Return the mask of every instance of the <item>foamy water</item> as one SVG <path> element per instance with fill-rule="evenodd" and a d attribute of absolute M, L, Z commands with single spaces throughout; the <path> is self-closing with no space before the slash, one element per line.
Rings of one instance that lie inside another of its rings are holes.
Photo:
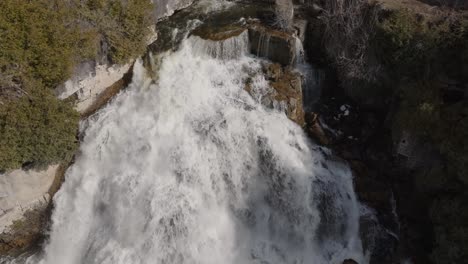
<path fill-rule="evenodd" d="M 133 83 L 109 105 L 81 125 L 85 134 L 75 164 L 68 170 L 65 182 L 56 196 L 50 238 L 42 253 L 30 258 L 27 263 L 56 264 L 68 264 L 211 263 L 215 264 L 244 263 L 340 263 L 347 258 L 352 258 L 361 263 L 365 262 L 358 233 L 359 207 L 352 185 L 351 172 L 345 164 L 327 159 L 330 151 L 310 143 L 300 127 L 288 119 L 283 112 L 266 108 L 260 104 L 261 96 L 251 96 L 244 89 L 244 82 L 250 77 L 254 92 L 270 89 L 261 71 L 260 61 L 247 55 L 247 51 L 229 50 L 249 40 L 241 34 L 235 39 L 223 43 L 222 56 L 216 50 L 215 44 L 193 37 L 184 41 L 178 51 L 165 55 L 157 73 L 157 81 L 152 80 L 140 61 L 135 65 Z"/>

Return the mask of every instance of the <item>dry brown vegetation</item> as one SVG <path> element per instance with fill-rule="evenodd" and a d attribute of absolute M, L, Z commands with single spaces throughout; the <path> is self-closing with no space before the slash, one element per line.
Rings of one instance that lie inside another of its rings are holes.
<path fill-rule="evenodd" d="M 371 41 L 374 35 L 377 22 L 377 10 L 375 5 L 369 5 L 366 0 L 328 0 L 324 2 L 322 20 L 324 24 L 324 40 L 327 53 L 332 62 L 335 63 L 343 79 L 349 81 L 359 80 L 370 81 L 374 81 L 380 69 L 379 65 L 372 64 L 370 56 Z"/>
<path fill-rule="evenodd" d="M 294 10 L 294 6 L 292 0 L 275 0 L 275 10 L 276 18 L 275 22 L 276 26 L 285 30 L 289 30 L 291 29 L 293 24 Z"/>

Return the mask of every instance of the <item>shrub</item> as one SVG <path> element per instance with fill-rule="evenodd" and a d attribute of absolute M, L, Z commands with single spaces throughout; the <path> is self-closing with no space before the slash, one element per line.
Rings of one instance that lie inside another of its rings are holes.
<path fill-rule="evenodd" d="M 7 80 L 6 76 L 12 77 L 6 81 L 25 75 L 39 80 L 47 87 L 53 88 L 70 77 L 71 70 L 76 63 L 85 59 L 93 59 L 97 57 L 99 40 L 103 39 L 109 46 L 109 56 L 112 63 L 125 63 L 130 59 L 142 54 L 146 46 L 145 42 L 151 23 L 152 5 L 150 0 L 119 1 L 107 0 L 92 0 L 82 1 L 78 0 L 66 1 L 55 0 L 51 1 L 47 0 L 28 1 L 24 0 L 1 0 L 0 5 L 0 72 L 3 80 Z"/>
<path fill-rule="evenodd" d="M 275 11 L 276 17 L 275 24 L 282 29 L 287 30 L 291 30 L 293 25 L 294 10 L 294 6 L 292 0 L 275 0 Z"/>
<path fill-rule="evenodd" d="M 127 63 L 129 59 L 141 55 L 144 51 L 146 47 L 146 38 L 150 32 L 149 28 L 152 22 L 152 5 L 150 0 L 119 1 L 105 0 L 89 0 L 84 2 L 76 0 L 75 4 L 79 18 L 97 31 L 103 38 L 104 42 L 109 45 L 109 58 L 111 62 L 120 64 Z"/>
<path fill-rule="evenodd" d="M 397 75 L 401 75 L 413 78 L 429 78 L 435 73 L 439 74 L 442 73 L 458 78 L 468 73 L 467 68 L 463 66 L 468 58 L 468 24 L 466 19 L 460 16 L 446 17 L 440 20 L 430 20 L 406 10 L 399 10 L 392 12 L 378 24 L 378 28 L 376 38 L 376 46 L 379 47 L 379 58 L 386 65 L 389 70 L 394 71 Z"/>
<path fill-rule="evenodd" d="M 66 14 L 54 6 L 54 1 L 41 0 L 33 1 L 1 0 L 0 5 L 0 71 L 3 75 L 14 72 L 15 76 L 27 75 L 40 80 L 45 86 L 54 87 L 69 77 L 74 63 L 75 48 L 79 38 L 72 28 L 67 25 L 67 19 Z"/>
<path fill-rule="evenodd" d="M 397 69 L 398 74 L 411 75 L 420 75 L 425 72 L 425 68 L 433 54 L 434 43 L 428 33 L 428 27 L 422 20 L 409 11 L 405 10 L 393 12 L 379 24 L 377 37 L 378 41 L 377 45 L 381 47 L 380 57 L 384 63 L 392 68 Z"/>
<path fill-rule="evenodd" d="M 98 55 L 98 44 L 105 43 L 101 48 L 101 52 L 107 53 L 112 63 L 126 63 L 130 59 L 142 54 L 146 46 L 145 42 L 151 22 L 151 0 L 118 1 L 112 0 L 72 0 L 68 1 L 56 0 L 0 0 L 0 171 L 17 168 L 28 163 L 40 166 L 58 162 L 73 154 L 77 146 L 76 134 L 78 129 L 79 116 L 69 103 L 57 100 L 51 90 L 71 76 L 71 71 L 76 63 L 88 59 L 95 59 Z"/>
<path fill-rule="evenodd" d="M 31 163 L 38 166 L 59 162 L 74 152 L 78 146 L 76 137 L 78 129 L 79 115 L 68 103 L 57 99 L 53 94 L 51 90 L 46 88 L 41 84 L 37 82 L 29 80 L 24 80 L 22 86 L 27 90 L 27 94 L 16 100 L 12 100 L 0 106 L 0 170 L 15 169 L 26 163 Z"/>
<path fill-rule="evenodd" d="M 380 66 L 373 58 L 373 52 L 371 49 L 371 41 L 374 37 L 377 20 L 377 10 L 376 5 L 372 4 L 365 0 L 328 0 L 324 2 L 324 11 L 321 17 L 324 27 L 324 42 L 328 56 L 337 67 L 344 86 L 351 82 L 365 82 L 373 83 L 378 77 L 380 73 Z"/>

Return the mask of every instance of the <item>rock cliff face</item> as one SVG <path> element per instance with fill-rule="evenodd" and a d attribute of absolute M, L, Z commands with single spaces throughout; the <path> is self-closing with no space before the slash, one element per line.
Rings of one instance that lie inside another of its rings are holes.
<path fill-rule="evenodd" d="M 86 62 L 79 65 L 78 66 L 72 78 L 56 89 L 57 96 L 61 99 L 65 99 L 71 96 L 74 96 L 76 100 L 76 110 L 79 112 L 83 112 L 87 110 L 101 93 L 102 93 L 109 87 L 121 79 L 129 70 L 133 62 L 123 65 L 114 65 L 110 66 L 106 65 L 98 65 L 93 62 Z"/>
<path fill-rule="evenodd" d="M 41 230 L 45 223 L 45 212 L 51 200 L 51 189 L 54 183 L 59 166 L 54 165 L 43 171 L 30 171 L 16 170 L 6 174 L 1 175 L 0 180 L 0 255 L 8 253 L 13 253 L 26 247 L 39 236 Z"/>
<path fill-rule="evenodd" d="M 409 72 L 397 70 L 405 65 L 404 59 L 413 55 L 415 48 L 390 67 L 381 62 L 383 75 L 376 83 L 360 84 L 348 90 L 340 78 L 335 65 L 329 63 L 330 59 L 323 46 L 318 44 L 311 36 L 318 40 L 324 29 L 319 18 L 311 16 L 314 10 L 308 10 L 306 16 L 311 26 L 306 50 L 312 60 L 322 64 L 327 68 L 329 84 L 323 91 L 319 104 L 305 115 L 307 126 L 313 136 L 324 142 L 351 165 L 354 173 L 356 191 L 361 202 L 375 209 L 375 214 L 382 226 L 378 236 L 370 239 L 376 245 L 370 263 L 398 263 L 409 260 L 413 263 L 462 263 L 466 258 L 466 244 L 450 242 L 464 240 L 464 231 L 458 233 L 453 230 L 466 230 L 466 215 L 460 214 L 459 204 L 465 199 L 466 185 L 454 177 L 455 166 L 451 165 L 456 158 L 448 156 L 441 151 L 440 142 L 448 142 L 447 137 L 458 137 L 457 144 L 466 145 L 464 141 L 462 105 L 466 105 L 466 74 L 457 75 L 457 71 L 464 68 L 457 58 L 466 55 L 466 36 L 448 51 L 435 52 L 424 50 L 421 54 L 436 54 L 431 57 L 431 62 L 422 62 L 430 76 L 412 76 Z M 385 21 L 393 12 L 412 21 L 446 21 L 449 12 L 457 20 L 459 10 L 443 9 L 426 4 L 432 1 L 405 1 L 379 0 L 379 18 Z M 418 111 L 417 107 L 405 109 L 409 101 L 422 108 L 432 102 L 420 92 L 414 94 L 415 101 L 403 92 L 411 89 L 409 82 L 422 81 L 422 91 L 435 91 L 438 95 L 435 104 L 445 110 L 433 112 L 427 117 L 431 125 L 421 135 L 414 127 L 420 125 L 419 118 L 410 119 L 413 113 Z M 445 121 L 459 116 L 458 122 L 450 125 L 452 131 L 458 128 L 458 132 L 445 132 L 434 138 L 428 135 L 444 126 Z M 379 46 L 369 51 L 378 54 L 372 58 L 377 60 L 388 55 L 389 50 Z M 407 42 L 399 47 L 397 51 L 424 46 L 419 38 L 415 43 Z M 451 34 L 444 31 L 437 43 L 450 46 L 451 40 L 443 37 Z M 417 29 L 406 33 L 411 40 L 412 35 L 424 35 L 423 30 Z M 399 25 L 404 27 L 418 24 L 418 22 L 406 23 L 402 18 Z M 367 219 L 361 228 L 367 231 L 370 225 Z M 437 35 L 437 27 L 430 27 L 431 34 Z M 412 120 L 403 125 L 399 117 Z M 464 153 L 458 152 L 457 157 L 466 157 L 466 147 Z M 459 65 L 448 71 L 444 72 L 451 64 Z M 456 51 L 451 60 L 446 58 L 451 52 Z M 437 56 L 441 56 L 441 62 L 437 67 Z M 454 153 L 458 149 L 452 145 L 451 149 Z M 417 19 L 410 20 L 413 14 Z M 449 79 L 445 75 L 454 76 Z"/>

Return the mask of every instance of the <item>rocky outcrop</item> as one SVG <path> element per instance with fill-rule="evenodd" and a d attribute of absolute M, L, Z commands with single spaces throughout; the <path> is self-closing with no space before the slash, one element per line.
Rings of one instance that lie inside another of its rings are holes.
<path fill-rule="evenodd" d="M 298 49 L 300 40 L 292 34 L 265 26 L 259 23 L 254 23 L 249 26 L 249 36 L 251 48 L 251 52 L 257 56 L 266 58 L 274 62 L 280 63 L 282 66 L 293 65 L 298 61 L 298 55 L 301 51 Z"/>
<path fill-rule="evenodd" d="M 222 41 L 238 36 L 248 29 L 243 25 L 239 25 L 231 24 L 221 27 L 211 27 L 203 26 L 203 25 L 195 29 L 192 33 L 194 35 L 206 40 L 217 41 Z"/>
<path fill-rule="evenodd" d="M 17 253 L 39 237 L 44 223 L 45 212 L 51 200 L 51 189 L 54 185 L 59 168 L 59 165 L 53 165 L 42 171 L 31 171 L 16 170 L 6 174 L 0 175 L 0 255 Z"/>
<path fill-rule="evenodd" d="M 123 78 L 123 77 L 129 70 L 132 64 L 107 66 L 108 65 L 96 65 L 92 62 L 86 62 L 81 64 L 76 68 L 75 73 L 72 78 L 56 89 L 56 93 L 59 98 L 64 99 L 74 95 L 76 102 L 76 110 L 79 112 L 85 112 L 99 96 L 102 93 L 109 87 Z"/>
<path fill-rule="evenodd" d="M 273 92 L 269 95 L 271 101 L 274 107 L 285 111 L 285 112 L 290 119 L 302 126 L 304 125 L 304 115 L 302 93 L 302 75 L 290 68 L 281 68 L 279 64 L 268 64 L 264 70 L 270 82 L 270 86 L 273 88 Z"/>
<path fill-rule="evenodd" d="M 153 3 L 155 7 L 154 10 L 154 16 L 155 16 L 157 20 L 159 20 L 172 15 L 175 11 L 185 8 L 191 5 L 194 1 L 195 0 L 153 0 Z"/>
<path fill-rule="evenodd" d="M 302 75 L 289 67 L 283 67 L 277 63 L 270 63 L 268 62 L 263 64 L 263 72 L 270 85 L 271 88 L 266 91 L 256 91 L 252 89 L 251 83 L 247 82 L 245 89 L 254 97 L 261 98 L 261 103 L 270 108 L 285 112 L 288 117 L 293 121 L 302 126 L 305 124 L 302 97 Z"/>

